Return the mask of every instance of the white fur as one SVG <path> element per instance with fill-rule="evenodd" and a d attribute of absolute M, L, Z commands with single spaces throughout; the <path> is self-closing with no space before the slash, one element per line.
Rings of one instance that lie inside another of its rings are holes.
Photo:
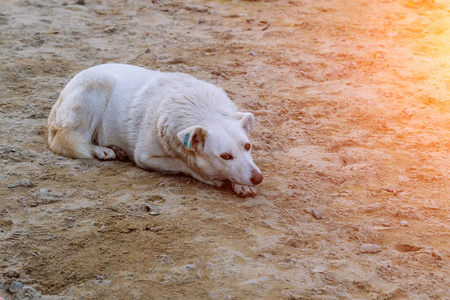
<path fill-rule="evenodd" d="M 124 150 L 133 161 L 141 168 L 162 172 L 185 173 L 207 184 L 221 186 L 224 179 L 229 179 L 236 193 L 241 196 L 249 196 L 258 194 L 254 183 L 259 184 L 262 180 L 261 172 L 253 162 L 250 149 L 244 149 L 248 141 L 247 134 L 253 128 L 254 118 L 251 113 L 240 113 L 222 90 L 210 84 L 182 73 L 162 73 L 129 65 L 113 64 L 94 66 L 79 73 L 67 84 L 51 111 L 48 122 L 50 149 L 56 153 L 75 158 L 83 158 L 96 157 L 100 159 L 115 159 L 115 153 L 106 146 L 116 145 Z M 226 160 L 220 156 L 226 153 L 232 155 L 233 159 Z M 183 145 L 188 132 L 188 144 Z"/>

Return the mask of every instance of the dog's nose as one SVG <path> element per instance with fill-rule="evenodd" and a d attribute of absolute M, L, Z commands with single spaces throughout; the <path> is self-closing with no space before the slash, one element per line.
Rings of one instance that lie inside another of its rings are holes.
<path fill-rule="evenodd" d="M 256 171 L 255 170 L 252 174 L 252 175 L 251 179 L 250 179 L 252 183 L 256 185 L 260 184 L 263 180 L 263 175 L 260 173 Z"/>

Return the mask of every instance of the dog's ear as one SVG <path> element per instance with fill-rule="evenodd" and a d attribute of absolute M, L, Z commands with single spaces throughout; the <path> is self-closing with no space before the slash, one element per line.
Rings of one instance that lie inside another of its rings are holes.
<path fill-rule="evenodd" d="M 191 151 L 198 152 L 199 152 L 203 151 L 205 143 L 205 140 L 208 133 L 207 129 L 201 126 L 193 126 L 180 131 L 177 135 L 178 139 L 180 140 L 184 147 Z"/>
<path fill-rule="evenodd" d="M 254 117 L 252 113 L 245 113 L 237 112 L 232 115 L 232 117 L 240 121 L 241 125 L 247 134 L 253 129 L 254 121 Z"/>

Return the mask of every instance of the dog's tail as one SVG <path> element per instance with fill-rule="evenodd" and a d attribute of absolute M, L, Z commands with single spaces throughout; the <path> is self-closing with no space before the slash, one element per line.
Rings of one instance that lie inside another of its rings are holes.
<path fill-rule="evenodd" d="M 49 146 L 52 152 L 68 157 L 73 158 L 93 158 L 93 146 L 90 140 L 78 132 L 67 128 L 52 128 L 52 126 L 49 126 L 49 135 L 48 140 Z"/>

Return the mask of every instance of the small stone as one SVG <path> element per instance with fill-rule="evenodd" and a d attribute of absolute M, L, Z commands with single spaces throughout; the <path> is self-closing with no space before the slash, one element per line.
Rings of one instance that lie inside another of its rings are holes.
<path fill-rule="evenodd" d="M 19 282 L 13 281 L 11 285 L 9 287 L 9 291 L 11 294 L 15 294 L 19 292 L 24 286 L 23 284 Z"/>
<path fill-rule="evenodd" d="M 188 269 L 193 269 L 195 266 L 191 264 L 189 264 L 185 266 L 187 270 Z"/>
<path fill-rule="evenodd" d="M 383 248 L 379 245 L 375 244 L 362 244 L 360 247 L 360 253 L 376 253 L 381 251 L 382 249 Z"/>
<path fill-rule="evenodd" d="M 85 0 L 77 0 L 76 4 L 79 5 L 85 5 Z"/>
<path fill-rule="evenodd" d="M 324 215 L 320 212 L 314 209 L 312 209 L 311 212 L 312 216 L 317 219 L 321 219 L 323 216 Z"/>
<path fill-rule="evenodd" d="M 250 54 L 254 56 L 258 55 L 253 51 L 250 51 Z"/>
<path fill-rule="evenodd" d="M 197 22 L 200 24 L 202 24 L 206 22 L 206 20 L 205 19 L 201 19 Z"/>
<path fill-rule="evenodd" d="M 145 53 L 148 53 L 146 54 L 150 53 L 150 49 L 148 49 L 150 48 L 146 49 Z"/>
<path fill-rule="evenodd" d="M 408 117 L 412 117 L 413 113 L 413 110 L 410 108 L 408 108 L 404 110 L 404 114 Z"/>
<path fill-rule="evenodd" d="M 29 179 L 23 178 L 18 181 L 15 182 L 10 185 L 9 184 L 9 188 L 24 187 L 32 187 L 34 186 L 30 181 Z"/>
<path fill-rule="evenodd" d="M 159 210 L 158 207 L 148 204 L 144 204 L 144 207 L 147 212 L 149 212 L 150 215 L 157 215 L 159 214 L 158 211 Z"/>
<path fill-rule="evenodd" d="M 408 222 L 406 221 L 401 221 L 400 224 L 402 226 L 408 226 Z"/>

